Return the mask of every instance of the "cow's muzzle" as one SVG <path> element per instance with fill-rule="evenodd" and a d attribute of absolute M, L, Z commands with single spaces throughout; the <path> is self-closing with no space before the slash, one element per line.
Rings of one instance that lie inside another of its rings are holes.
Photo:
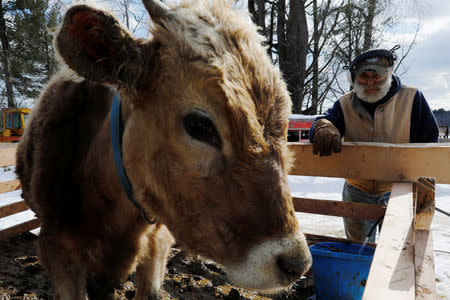
<path fill-rule="evenodd" d="M 279 292 L 289 287 L 298 280 L 308 271 L 312 263 L 312 258 L 304 235 L 299 231 L 287 237 L 268 240 L 253 247 L 248 253 L 245 259 L 241 263 L 225 266 L 229 279 L 235 284 L 250 289 L 256 290 L 263 293 L 270 294 Z"/>

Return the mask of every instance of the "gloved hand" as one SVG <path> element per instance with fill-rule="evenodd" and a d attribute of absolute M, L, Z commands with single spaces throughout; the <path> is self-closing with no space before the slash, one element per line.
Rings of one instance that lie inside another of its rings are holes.
<path fill-rule="evenodd" d="M 320 154 L 320 156 L 330 156 L 332 152 L 337 153 L 341 151 L 341 136 L 337 128 L 328 120 L 323 118 L 318 120 L 315 127 L 314 131 L 313 144 L 313 154 Z"/>

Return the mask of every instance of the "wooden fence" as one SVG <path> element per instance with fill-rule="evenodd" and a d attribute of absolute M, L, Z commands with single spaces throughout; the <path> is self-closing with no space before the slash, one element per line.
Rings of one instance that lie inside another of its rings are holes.
<path fill-rule="evenodd" d="M 292 143 L 289 147 L 294 151 L 296 159 L 292 174 L 296 175 L 387 180 L 394 182 L 390 199 L 387 207 L 379 205 L 348 203 L 338 201 L 298 198 L 294 197 L 293 201 L 296 211 L 317 214 L 375 220 L 384 214 L 383 226 L 379 237 L 364 294 L 363 300 L 369 300 L 382 298 L 399 300 L 406 299 L 436 299 L 433 244 L 430 227 L 434 212 L 434 183 L 450 184 L 450 144 L 385 144 L 363 143 L 344 143 L 342 152 L 328 157 L 320 157 L 312 154 L 312 144 Z M 32 220 L 0 231 L 0 241 L 19 233 L 39 227 L 39 220 Z M 15 145 L 2 145 L 0 149 L 0 166 L 15 164 Z M 0 218 L 28 209 L 26 204 L 23 201 L 0 207 Z M 17 180 L 0 183 L 0 194 L 21 188 Z M 346 239 L 310 234 L 306 234 L 309 242 L 325 240 L 329 241 Z"/>
<path fill-rule="evenodd" d="M 377 245 L 363 297 L 363 300 L 381 299 L 436 299 L 433 244 L 430 227 L 434 212 L 434 183 L 450 184 L 450 144 L 394 144 L 356 143 L 344 143 L 342 152 L 328 157 L 320 157 L 312 154 L 312 144 L 290 144 L 296 156 L 295 164 L 292 174 L 297 175 L 386 180 L 394 182 Z M 296 211 L 319 214 L 374 220 L 383 214 L 384 207 L 373 205 L 350 204 L 338 201 L 293 198 Z M 319 237 L 321 241 L 327 237 Z"/>
<path fill-rule="evenodd" d="M 39 227 L 40 223 L 38 219 L 35 218 L 22 223 L 20 223 L 2 230 L 0 230 L 0 240 L 4 240 L 9 238 L 20 233 L 32 230 Z M 17 143 L 0 143 L 0 167 L 15 165 L 15 155 L 16 151 Z M 25 211 L 29 209 L 26 203 L 22 200 L 14 203 L 3 205 L 2 206 L 0 202 L 0 218 L 2 218 L 18 213 Z M 20 184 L 19 180 L 15 179 L 7 181 L 0 182 L 0 198 L 5 193 L 20 189 Z"/>

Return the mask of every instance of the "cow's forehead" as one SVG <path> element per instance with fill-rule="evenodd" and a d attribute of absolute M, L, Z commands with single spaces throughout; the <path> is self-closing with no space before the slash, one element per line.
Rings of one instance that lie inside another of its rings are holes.
<path fill-rule="evenodd" d="M 154 38 L 172 53 L 161 54 L 177 60 L 177 64 L 203 66 L 210 72 L 216 72 L 226 96 L 230 116 L 233 120 L 232 125 L 244 135 L 250 134 L 255 139 L 264 144 L 266 139 L 263 135 L 281 135 L 282 128 L 289 115 L 290 107 L 290 99 L 284 83 L 278 71 L 272 64 L 263 45 L 263 37 L 257 34 L 256 26 L 252 24 L 249 17 L 241 12 L 231 9 L 230 5 L 225 4 L 221 1 L 193 1 L 174 8 L 171 13 L 171 17 L 164 21 L 153 29 Z"/>
<path fill-rule="evenodd" d="M 256 26 L 251 23 L 249 16 L 240 11 L 232 9 L 230 4 L 226 4 L 222 1 L 191 1 L 172 8 L 168 16 L 159 22 L 161 27 L 156 26 L 153 33 L 168 46 L 177 46 L 178 54 L 182 57 L 191 59 L 193 58 L 208 61 L 217 57 L 221 57 L 230 51 L 231 48 L 236 47 L 243 42 L 255 43 L 261 45 L 264 38 L 257 34 Z M 162 33 L 161 37 L 158 33 Z"/>

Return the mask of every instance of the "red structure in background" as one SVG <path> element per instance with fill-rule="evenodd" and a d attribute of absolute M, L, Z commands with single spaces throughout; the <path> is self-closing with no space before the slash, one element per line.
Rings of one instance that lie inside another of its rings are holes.
<path fill-rule="evenodd" d="M 309 130 L 315 119 L 322 115 L 309 115 L 293 114 L 289 116 L 288 140 L 288 142 L 309 142 Z"/>
<path fill-rule="evenodd" d="M 5 137 L 0 135 L 0 143 L 8 143 L 19 142 L 20 138 L 20 136 L 13 136 Z"/>

